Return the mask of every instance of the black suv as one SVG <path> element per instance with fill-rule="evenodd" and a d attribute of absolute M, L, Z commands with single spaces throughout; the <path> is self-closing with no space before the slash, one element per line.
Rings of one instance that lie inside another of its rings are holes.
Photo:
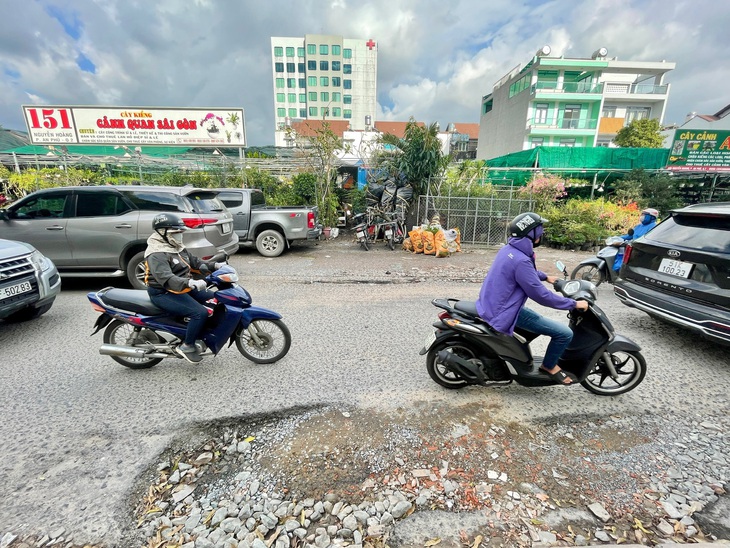
<path fill-rule="evenodd" d="M 713 341 L 730 344 L 730 203 L 718 203 L 698 204 L 671 211 L 671 216 L 628 247 L 620 273 L 621 279 L 615 283 L 614 292 L 624 304 L 640 309 L 657 318 L 691 330 Z"/>

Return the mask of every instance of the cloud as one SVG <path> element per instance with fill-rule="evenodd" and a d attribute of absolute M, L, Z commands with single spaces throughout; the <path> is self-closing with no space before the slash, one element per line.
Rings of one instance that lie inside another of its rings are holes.
<path fill-rule="evenodd" d="M 242 107 L 245 111 L 248 141 L 253 145 L 273 144 L 273 88 L 271 80 L 270 37 L 325 33 L 376 41 L 378 49 L 378 117 L 403 121 L 412 116 L 427 123 L 478 122 L 481 99 L 503 75 L 517 65 L 526 64 L 538 48 L 548 43 L 556 54 L 588 58 L 599 46 L 623 60 L 673 61 L 678 67 L 665 78 L 672 88 L 665 121 L 682 121 L 687 111 L 714 113 L 728 102 L 722 91 L 730 85 L 730 66 L 723 49 L 730 20 L 730 4 L 709 0 L 599 0 L 581 3 L 567 0 L 513 2 L 509 0 L 456 0 L 446 3 L 435 0 L 370 1 L 330 0 L 324 10 L 314 3 L 271 0 L 267 3 L 159 0 L 155 2 L 131 2 L 119 0 L 40 0 L 36 2 L 13 2 L 0 21 L 0 125 L 23 129 L 21 105 L 28 103 L 190 107 Z"/>

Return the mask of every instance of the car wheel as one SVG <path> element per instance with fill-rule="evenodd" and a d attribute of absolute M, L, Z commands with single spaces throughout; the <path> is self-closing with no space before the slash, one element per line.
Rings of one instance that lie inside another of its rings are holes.
<path fill-rule="evenodd" d="M 256 239 L 256 248 L 261 255 L 267 257 L 276 257 L 282 254 L 285 249 L 286 243 L 282 234 L 276 230 L 270 229 L 261 232 Z"/>
<path fill-rule="evenodd" d="M 6 317 L 5 321 L 9 323 L 15 323 L 22 322 L 37 318 L 48 311 L 52 307 L 53 301 L 40 307 L 28 307 L 18 311 Z"/>
<path fill-rule="evenodd" d="M 145 289 L 148 287 L 145 283 L 146 269 L 145 265 L 144 250 L 134 255 L 127 264 L 126 271 L 128 280 L 134 289 Z"/>

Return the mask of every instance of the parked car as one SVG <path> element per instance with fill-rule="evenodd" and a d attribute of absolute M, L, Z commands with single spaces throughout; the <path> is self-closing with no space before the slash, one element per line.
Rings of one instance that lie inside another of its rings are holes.
<path fill-rule="evenodd" d="M 659 319 L 688 329 L 714 341 L 730 345 L 730 203 L 709 203 L 694 205 L 672 211 L 670 217 L 659 224 L 643 237 L 631 243 L 626 252 L 618 280 L 613 291 L 624 304 L 640 309 Z"/>
<path fill-rule="evenodd" d="M 28 320 L 39 317 L 50 309 L 61 288 L 61 280 L 58 272 L 53 262 L 29 244 L 23 242 L 0 239 L 0 319 L 10 322 L 16 322 Z"/>
<path fill-rule="evenodd" d="M 4 236 L 30 243 L 54 262 L 64 277 L 126 277 L 134 288 L 144 288 L 144 253 L 147 239 L 152 232 L 152 220 L 158 213 L 171 211 L 179 214 L 189 229 L 183 236 L 186 247 L 197 256 L 206 259 L 222 251 L 232 255 L 238 251 L 238 236 L 233 230 L 232 216 L 213 191 L 186 187 L 136 186 L 80 186 L 39 190 L 19 200 L 4 210 L 0 210 L 0 231 Z"/>
<path fill-rule="evenodd" d="M 267 257 L 277 257 L 296 240 L 317 240 L 322 232 L 322 225 L 317 222 L 317 208 L 306 206 L 267 206 L 263 192 L 256 189 L 222 188 L 217 190 L 219 198 L 233 215 L 234 230 L 238 234 L 241 246 L 255 246 L 260 254 Z"/>

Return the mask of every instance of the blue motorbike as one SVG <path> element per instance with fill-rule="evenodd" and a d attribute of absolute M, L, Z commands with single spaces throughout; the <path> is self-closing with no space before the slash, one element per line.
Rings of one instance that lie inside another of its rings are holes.
<path fill-rule="evenodd" d="M 108 287 L 87 295 L 92 307 L 101 314 L 95 322 L 93 335 L 105 328 L 100 354 L 110 356 L 117 362 L 132 369 L 143 369 L 153 367 L 165 358 L 183 359 L 173 350 L 183 342 L 187 325 L 187 318 L 170 315 L 152 303 L 146 290 L 134 290 Z M 280 314 L 270 310 L 252 305 L 252 298 L 246 290 L 237 284 L 238 276 L 235 270 L 228 264 L 205 277 L 209 291 L 215 291 L 215 298 L 208 302 L 209 315 L 200 339 L 196 343 L 202 356 L 217 355 L 225 345 L 231 346 L 234 342 L 241 354 L 256 364 L 267 364 L 276 362 L 287 354 L 291 345 L 291 335 Z"/>

